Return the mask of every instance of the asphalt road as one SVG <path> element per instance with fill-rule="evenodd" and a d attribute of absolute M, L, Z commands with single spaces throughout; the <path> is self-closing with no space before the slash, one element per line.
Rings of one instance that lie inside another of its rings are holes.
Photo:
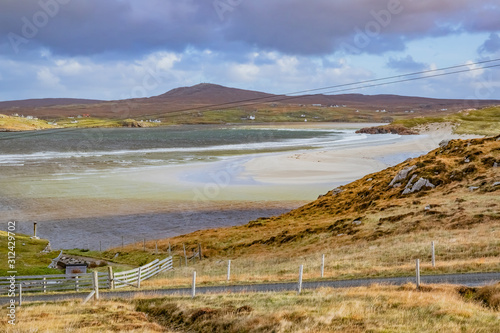
<path fill-rule="evenodd" d="M 471 274 L 460 274 L 438 275 L 421 276 L 421 284 L 450 284 L 470 286 L 476 286 L 492 284 L 500 281 L 500 273 L 475 273 Z M 292 291 L 297 290 L 298 283 L 269 283 L 267 284 L 239 285 L 216 286 L 210 287 L 196 287 L 196 293 L 200 294 L 268 292 Z M 324 280 L 320 281 L 304 282 L 302 288 L 305 289 L 315 289 L 324 287 L 339 288 L 366 286 L 373 284 L 402 285 L 411 282 L 415 283 L 415 277 L 396 277 L 394 278 L 382 278 L 328 281 Z M 103 299 L 125 299 L 132 298 L 139 295 L 158 297 L 173 295 L 191 295 L 191 288 L 180 288 L 178 289 L 138 290 L 120 291 L 101 291 L 99 296 Z M 81 293 L 60 294 L 46 295 L 23 295 L 23 303 L 28 302 L 52 302 L 68 300 L 83 300 L 91 291 Z M 7 304 L 11 299 L 6 297 L 0 297 L 0 305 Z"/>

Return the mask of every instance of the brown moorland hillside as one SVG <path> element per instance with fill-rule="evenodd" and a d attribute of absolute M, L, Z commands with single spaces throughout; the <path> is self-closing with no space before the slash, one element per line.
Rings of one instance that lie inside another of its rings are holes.
<path fill-rule="evenodd" d="M 326 193 L 313 202 L 280 216 L 255 220 L 243 226 L 202 231 L 170 239 L 171 244 L 196 244 L 203 241 L 206 256 L 251 255 L 262 253 L 281 253 L 284 257 L 299 249 L 303 252 L 313 252 L 319 248 L 346 245 L 378 240 L 385 237 L 432 230 L 466 230 L 480 225 L 499 224 L 500 217 L 500 136 L 490 138 L 442 142 L 441 147 L 425 155 L 373 174 Z"/>
<path fill-rule="evenodd" d="M 192 119 L 200 116 L 197 112 L 213 111 L 220 113 L 237 110 L 242 111 L 235 117 L 222 117 L 219 121 L 234 121 L 246 116 L 248 112 L 260 111 L 279 115 L 283 113 L 313 111 L 319 121 L 359 121 L 370 122 L 391 121 L 390 118 L 412 118 L 416 116 L 441 116 L 470 108 L 479 108 L 500 103 L 498 100 L 460 100 L 438 99 L 390 95 L 376 95 L 372 96 L 359 94 L 327 95 L 322 94 L 295 96 L 274 95 L 261 92 L 225 87 L 219 85 L 203 83 L 190 87 L 176 88 L 164 94 L 148 98 L 136 98 L 114 101 L 53 99 L 0 102 L 2 113 L 10 115 L 14 113 L 29 115 L 50 119 L 87 114 L 96 117 L 119 119 L 147 117 L 160 118 L 166 122 L 174 116 L 183 116 L 175 121 L 179 123 L 206 122 L 206 119 Z M 300 117 L 296 119 L 288 117 L 269 118 L 274 121 L 304 121 Z"/>

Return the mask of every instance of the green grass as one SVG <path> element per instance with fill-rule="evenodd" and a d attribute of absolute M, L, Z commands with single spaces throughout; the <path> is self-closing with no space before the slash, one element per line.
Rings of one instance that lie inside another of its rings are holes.
<path fill-rule="evenodd" d="M 35 130 L 48 129 L 55 128 L 55 126 L 49 125 L 46 120 L 34 119 L 29 119 L 25 118 L 8 116 L 0 114 L 0 129 L 11 131 L 20 131 Z"/>
<path fill-rule="evenodd" d="M 64 253 L 70 255 L 81 256 L 104 260 L 109 261 L 120 264 L 136 266 L 141 266 L 146 264 L 156 259 L 160 259 L 168 256 L 164 253 L 157 255 L 149 250 L 145 252 L 139 249 L 125 252 L 121 252 L 120 250 L 114 251 L 90 251 L 83 249 L 71 249 L 69 250 L 64 250 Z M 117 252 L 118 256 L 116 257 Z"/>
<path fill-rule="evenodd" d="M 6 276 L 8 271 L 17 271 L 17 276 L 26 275 L 61 274 L 61 270 L 51 269 L 47 267 L 51 262 L 59 253 L 58 251 L 53 251 L 49 253 L 40 253 L 48 244 L 48 240 L 35 240 L 26 235 L 18 234 L 15 235 L 15 268 L 13 269 L 9 268 L 7 260 L 10 245 L 7 232 L 3 231 L 0 231 L 0 252 L 5 259 L 0 264 L 0 276 Z"/>
<path fill-rule="evenodd" d="M 465 111 L 442 117 L 421 117 L 409 119 L 401 119 L 394 121 L 394 124 L 400 124 L 406 127 L 411 128 L 418 126 L 434 123 L 450 122 L 456 124 L 455 133 L 460 134 L 473 134 L 491 136 L 500 134 L 500 105 L 479 110 Z"/>
<path fill-rule="evenodd" d="M 86 128 L 107 127 L 123 127 L 123 120 L 117 119 L 112 119 L 100 118 L 88 117 L 90 118 L 84 117 L 86 118 L 74 118 L 76 119 L 63 118 L 56 120 L 58 126 L 66 128 Z M 77 123 L 72 123 L 72 121 L 77 121 Z"/>
<path fill-rule="evenodd" d="M 345 108 L 326 108 L 314 107 L 282 106 L 273 107 L 269 106 L 257 106 L 253 109 L 241 108 L 218 110 L 196 111 L 189 111 L 178 113 L 159 116 L 164 124 L 214 124 L 237 123 L 243 123 L 247 124 L 258 123 L 293 122 L 308 122 L 382 122 L 387 121 L 382 114 L 372 112 L 374 111 L 362 110 L 357 113 L 355 109 Z M 248 120 L 249 116 L 255 116 L 255 120 Z"/>

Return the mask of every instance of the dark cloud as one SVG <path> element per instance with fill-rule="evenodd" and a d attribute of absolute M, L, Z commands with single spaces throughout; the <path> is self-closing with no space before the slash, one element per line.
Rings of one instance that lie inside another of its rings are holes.
<path fill-rule="evenodd" d="M 480 46 L 479 51 L 481 53 L 494 53 L 500 50 L 500 37 L 497 33 L 492 33 L 486 41 Z"/>
<path fill-rule="evenodd" d="M 119 57 L 131 57 L 159 50 L 183 51 L 191 47 L 201 50 L 206 49 L 223 52 L 229 52 L 236 47 L 240 50 L 269 50 L 289 54 L 312 55 L 323 55 L 335 52 L 380 54 L 389 51 L 403 51 L 408 40 L 466 32 L 494 32 L 500 30 L 500 7 L 497 0 L 419 0 L 369 0 L 347 1 L 317 0 L 312 1 L 294 0 L 87 0 L 26 0 L 22 1 L 4 0 L 0 5 L 0 50 L 5 54 L 16 49 L 23 51 L 43 46 L 56 54 L 69 56 L 109 54 Z"/>
<path fill-rule="evenodd" d="M 417 71 L 421 71 L 425 69 L 427 67 L 426 64 L 418 62 L 415 61 L 412 56 L 409 55 L 403 58 L 392 58 L 394 57 L 389 58 L 389 60 L 386 65 L 389 68 L 394 69 L 402 72 Z"/>

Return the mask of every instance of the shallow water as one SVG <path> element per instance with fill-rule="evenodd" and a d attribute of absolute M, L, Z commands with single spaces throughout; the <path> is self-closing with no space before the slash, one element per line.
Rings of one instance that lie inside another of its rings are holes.
<path fill-rule="evenodd" d="M 94 250 L 105 249 L 122 246 L 122 236 L 124 244 L 146 241 L 162 239 L 203 229 L 215 228 L 246 224 L 250 221 L 262 217 L 268 217 L 285 213 L 290 208 L 255 208 L 253 209 L 192 211 L 187 214 L 182 212 L 172 213 L 160 213 L 125 215 L 105 217 L 82 218 L 37 222 L 37 235 L 42 238 L 50 240 L 53 249 L 67 249 L 78 248 Z M 17 232 L 32 235 L 33 231 L 33 221 L 19 221 L 17 225 Z M 0 230 L 6 230 L 7 222 L 1 221 Z"/>
<path fill-rule="evenodd" d="M 331 127 L 317 128 L 202 126 L 177 126 L 164 128 L 142 129 L 91 129 L 14 133 L 0 133 L 0 212 L 5 219 L 17 219 L 21 227 L 19 232 L 31 233 L 33 220 L 40 222 L 40 236 L 50 238 L 55 248 L 84 247 L 96 248 L 100 241 L 108 247 L 120 245 L 122 235 L 128 243 L 139 239 L 168 237 L 205 228 L 243 224 L 258 217 L 279 214 L 291 209 L 289 203 L 268 208 L 265 201 L 282 201 L 311 200 L 338 185 L 333 183 L 286 185 L 263 184 L 244 174 L 242 164 L 255 156 L 286 151 L 300 151 L 312 149 L 333 149 L 363 145 L 374 145 L 401 140 L 397 135 L 372 136 L 354 133 L 354 129 L 344 129 Z M 174 206 L 176 200 L 191 201 L 189 219 L 177 210 L 168 208 Z M 244 209 L 227 209 L 221 202 L 247 202 Z M 147 214 L 141 201 L 156 202 L 154 207 Z M 114 207 L 107 203 L 116 199 L 122 203 Z M 213 201 L 219 201 L 210 209 L 205 209 Z M 202 195 L 203 205 L 196 205 Z M 0 228 L 4 228 L 5 220 L 0 223 Z"/>

